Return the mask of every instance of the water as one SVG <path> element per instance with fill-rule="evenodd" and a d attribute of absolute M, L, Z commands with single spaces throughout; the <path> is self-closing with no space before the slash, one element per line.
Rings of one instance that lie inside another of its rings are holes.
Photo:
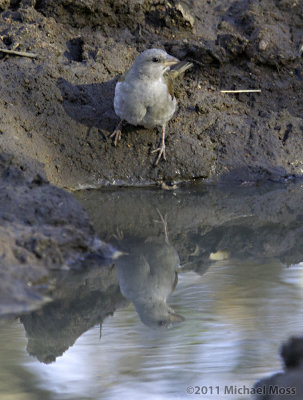
<path fill-rule="evenodd" d="M 240 393 L 244 386 L 248 392 L 258 379 L 281 370 L 279 352 L 280 344 L 292 335 L 303 335 L 303 281 L 302 188 L 300 184 L 286 186 L 274 185 L 260 187 L 228 188 L 202 188 L 198 186 L 169 192 L 147 189 L 94 191 L 78 193 L 77 197 L 86 208 L 101 238 L 110 242 L 126 253 L 117 263 L 101 269 L 95 266 L 83 272 L 63 273 L 56 277 L 57 299 L 39 311 L 8 321 L 2 321 L 0 328 L 0 387 L 1 399 L 80 399 L 180 399 L 201 398 L 209 400 L 220 399 L 250 399 L 249 395 Z"/>

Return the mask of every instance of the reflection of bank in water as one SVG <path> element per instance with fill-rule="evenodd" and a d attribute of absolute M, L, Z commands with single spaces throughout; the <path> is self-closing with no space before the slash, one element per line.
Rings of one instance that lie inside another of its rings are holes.
<path fill-rule="evenodd" d="M 101 325 L 106 317 L 114 313 L 117 308 L 122 308 L 130 304 L 121 294 L 119 288 L 117 274 L 117 270 L 111 262 L 108 267 L 102 267 L 88 268 L 84 271 L 63 272 L 54 275 L 54 299 L 51 303 L 47 304 L 41 309 L 21 316 L 20 319 L 25 329 L 28 340 L 27 348 L 27 352 L 42 362 L 47 364 L 53 362 L 65 352 L 68 348 L 72 346 L 81 335 L 95 325 Z"/>
<path fill-rule="evenodd" d="M 125 189 L 82 192 L 75 194 L 87 211 L 100 238 L 108 242 L 116 232 L 118 227 L 124 233 L 124 237 L 139 237 L 142 241 L 146 238 L 159 236 L 160 226 L 154 223 L 157 207 L 163 214 L 167 214 L 170 241 L 178 253 L 182 266 L 203 273 L 212 262 L 212 258 L 226 250 L 230 253 L 229 259 L 266 263 L 274 258 L 287 265 L 296 264 L 303 260 L 303 210 L 302 195 L 303 189 L 301 184 L 282 185 L 278 184 L 267 185 L 239 187 L 208 187 L 200 185 L 177 189 L 173 191 L 163 191 L 150 188 L 146 189 L 125 190 Z"/>

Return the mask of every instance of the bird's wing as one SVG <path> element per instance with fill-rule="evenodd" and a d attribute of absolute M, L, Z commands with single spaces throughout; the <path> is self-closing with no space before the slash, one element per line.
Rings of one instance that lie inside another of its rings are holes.
<path fill-rule="evenodd" d="M 151 270 L 150 265 L 148 261 L 144 255 L 140 255 L 139 260 L 140 258 L 140 270 L 141 274 L 145 276 L 145 278 L 148 278 L 149 274 L 150 276 Z"/>
<path fill-rule="evenodd" d="M 193 63 L 185 61 L 182 61 L 172 66 L 167 73 L 173 79 L 174 79 L 185 72 L 185 71 L 193 66 Z"/>
<path fill-rule="evenodd" d="M 116 85 L 115 91 L 114 106 L 116 114 L 121 118 L 133 125 L 139 125 L 142 121 L 147 111 L 146 107 L 142 100 L 142 94 L 145 88 L 139 86 L 135 87 L 133 83 L 129 83 L 125 78 L 124 80 L 124 76 L 120 78 Z"/>
<path fill-rule="evenodd" d="M 118 81 L 119 82 L 123 82 L 124 81 L 126 76 L 128 72 L 127 70 L 126 72 L 119 76 Z"/>
<path fill-rule="evenodd" d="M 169 93 L 172 98 L 174 97 L 174 90 L 173 79 L 174 79 L 169 72 L 165 74 L 165 80 L 167 84 L 168 90 Z"/>
<path fill-rule="evenodd" d="M 173 80 L 182 74 L 188 69 L 193 66 L 193 64 L 189 62 L 185 61 L 182 61 L 177 64 L 172 66 L 165 74 L 165 77 L 168 88 L 169 94 L 173 97 L 174 97 L 174 93 Z"/>
<path fill-rule="evenodd" d="M 173 283 L 171 292 L 173 292 L 175 289 L 177 285 L 178 281 L 178 274 L 176 270 L 175 272 L 175 278 Z"/>

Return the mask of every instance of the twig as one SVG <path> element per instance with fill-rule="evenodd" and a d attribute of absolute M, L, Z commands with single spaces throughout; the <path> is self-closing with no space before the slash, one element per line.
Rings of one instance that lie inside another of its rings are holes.
<path fill-rule="evenodd" d="M 20 56 L 32 58 L 37 58 L 38 56 L 38 54 L 27 52 L 13 50 L 5 49 L 1 49 L 0 47 L 0 52 L 8 54 Z"/>
<path fill-rule="evenodd" d="M 247 90 L 220 90 L 221 93 L 261 93 L 261 89 L 249 89 Z"/>
<path fill-rule="evenodd" d="M 16 50 L 20 44 L 21 43 L 17 42 L 11 47 L 10 51 Z M 3 61 L 6 61 L 9 57 L 11 55 L 7 54 L 3 57 Z"/>

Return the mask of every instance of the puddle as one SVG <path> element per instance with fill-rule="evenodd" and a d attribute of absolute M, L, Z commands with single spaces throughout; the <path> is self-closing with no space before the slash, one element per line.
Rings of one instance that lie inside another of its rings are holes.
<path fill-rule="evenodd" d="M 100 238 L 112 244 L 124 254 L 121 258 L 106 267 L 89 267 L 83 272 L 63 272 L 55 276 L 56 300 L 39 310 L 0 324 L 0 391 L 4 398 L 33 399 L 122 399 L 188 399 L 192 398 L 215 399 L 250 399 L 249 391 L 257 380 L 280 370 L 279 347 L 291 335 L 303 336 L 303 267 L 302 188 L 299 183 L 286 186 L 268 185 L 259 187 L 217 188 L 194 187 L 163 192 L 155 189 L 128 189 L 78 192 L 76 196 L 87 210 Z"/>

